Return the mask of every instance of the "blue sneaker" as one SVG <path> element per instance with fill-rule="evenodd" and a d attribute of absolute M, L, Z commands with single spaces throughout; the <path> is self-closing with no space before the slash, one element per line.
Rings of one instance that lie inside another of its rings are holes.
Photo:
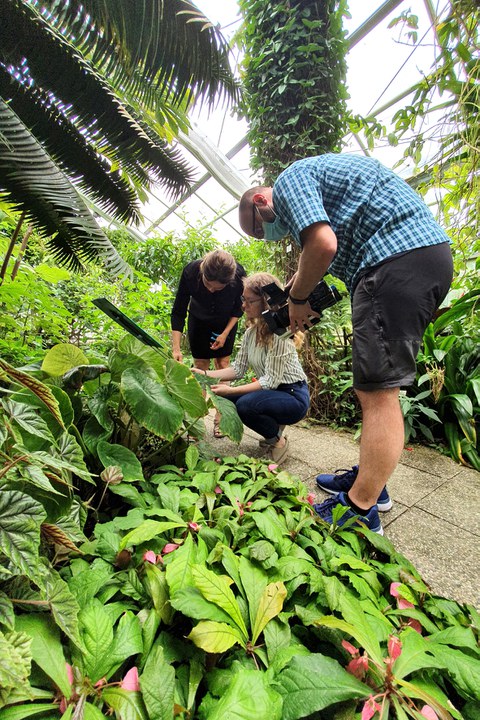
<path fill-rule="evenodd" d="M 356 521 L 350 524 L 358 527 L 362 524 L 372 531 L 383 535 L 383 529 L 379 518 L 377 506 L 375 505 L 370 509 L 366 515 L 360 515 L 353 510 L 349 505 L 345 493 L 339 492 L 336 497 L 329 498 L 322 503 L 313 505 L 314 510 L 326 523 L 333 524 L 333 510 L 339 505 L 349 508 L 347 510 L 337 522 L 337 526 L 342 526 L 349 520 L 353 519 Z"/>
<path fill-rule="evenodd" d="M 355 465 L 349 470 L 339 469 L 335 471 L 335 474 L 320 474 L 316 476 L 316 482 L 317 486 L 326 492 L 336 496 L 341 492 L 347 493 L 351 488 L 358 474 L 359 465 Z M 377 500 L 377 505 L 378 511 L 384 512 L 389 511 L 392 507 L 392 503 L 386 485 L 382 490 Z"/>

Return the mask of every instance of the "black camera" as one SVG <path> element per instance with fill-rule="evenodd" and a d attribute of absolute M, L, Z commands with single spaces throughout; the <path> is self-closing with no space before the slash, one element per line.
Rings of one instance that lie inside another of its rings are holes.
<path fill-rule="evenodd" d="M 290 324 L 288 302 L 289 293 L 288 290 L 283 290 L 275 282 L 262 287 L 262 291 L 266 297 L 270 309 L 263 312 L 262 316 L 272 333 L 282 337 L 288 337 L 293 334 L 288 329 Z M 330 286 L 323 280 L 318 283 L 308 298 L 311 308 L 321 316 L 323 311 L 327 308 L 337 303 L 341 298 L 340 294 L 335 286 Z M 318 323 L 321 318 L 312 316 L 310 319 L 313 324 Z"/>

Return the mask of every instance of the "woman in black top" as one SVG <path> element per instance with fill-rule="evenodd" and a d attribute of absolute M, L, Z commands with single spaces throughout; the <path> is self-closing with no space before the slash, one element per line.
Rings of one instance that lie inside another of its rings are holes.
<path fill-rule="evenodd" d="M 242 278 L 246 275 L 243 267 L 237 263 L 231 254 L 222 250 L 216 250 L 206 254 L 202 259 L 191 262 L 183 270 L 171 314 L 172 342 L 173 358 L 182 363 L 183 357 L 180 345 L 186 317 L 188 311 L 188 337 L 195 368 L 207 371 L 212 358 L 216 370 L 228 367 L 234 343 L 238 321 L 243 314 L 241 299 L 243 288 Z M 218 428 L 219 417 L 216 417 L 213 433 L 218 437 L 223 436 Z"/>

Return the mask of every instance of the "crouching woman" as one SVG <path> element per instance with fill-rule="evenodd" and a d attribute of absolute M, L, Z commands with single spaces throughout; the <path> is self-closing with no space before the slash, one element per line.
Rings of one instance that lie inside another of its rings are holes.
<path fill-rule="evenodd" d="M 262 312 L 269 308 L 261 287 L 274 282 L 280 284 L 275 277 L 267 273 L 258 273 L 244 279 L 242 303 L 248 326 L 234 362 L 227 368 L 205 372 L 208 377 L 217 378 L 222 382 L 210 388 L 217 394 L 234 402 L 238 413 L 244 425 L 263 436 L 260 445 L 266 447 L 267 458 L 279 465 L 287 458 L 289 447 L 288 438 L 283 435 L 284 427 L 300 421 L 307 413 L 310 403 L 310 399 L 306 376 L 299 361 L 297 350 L 303 339 L 303 333 L 297 333 L 293 339 L 282 339 L 271 332 L 262 316 Z M 232 387 L 223 383 L 244 377 L 249 367 L 257 378 L 252 382 Z"/>

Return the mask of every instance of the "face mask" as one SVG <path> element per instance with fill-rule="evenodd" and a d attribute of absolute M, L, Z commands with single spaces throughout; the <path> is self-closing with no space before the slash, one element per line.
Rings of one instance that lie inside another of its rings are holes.
<path fill-rule="evenodd" d="M 264 240 L 269 241 L 278 241 L 282 239 L 289 234 L 289 230 L 287 226 L 283 223 L 279 216 L 276 216 L 274 222 L 264 222 L 262 223 L 264 234 Z"/>

